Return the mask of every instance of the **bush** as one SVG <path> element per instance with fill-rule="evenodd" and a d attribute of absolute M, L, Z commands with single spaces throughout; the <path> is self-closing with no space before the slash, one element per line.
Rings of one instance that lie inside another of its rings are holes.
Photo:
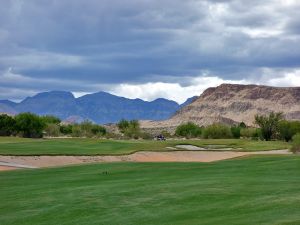
<path fill-rule="evenodd" d="M 105 127 L 99 126 L 101 125 L 94 124 L 91 128 L 91 132 L 95 135 L 100 136 L 104 136 L 106 133 L 107 132 Z"/>
<path fill-rule="evenodd" d="M 228 126 L 220 124 L 213 124 L 211 125 L 206 127 L 203 132 L 203 138 L 210 139 L 215 139 L 228 138 L 232 138 L 232 134 L 230 128 Z"/>
<path fill-rule="evenodd" d="M 140 126 L 138 121 L 137 120 L 133 120 L 129 121 L 122 119 L 117 125 L 119 129 L 126 137 L 131 138 L 138 139 L 141 135 Z"/>
<path fill-rule="evenodd" d="M 40 119 L 41 119 L 43 123 L 48 124 L 60 124 L 61 120 L 58 118 L 54 116 L 50 115 L 44 115 L 46 116 L 41 116 Z"/>
<path fill-rule="evenodd" d="M 239 126 L 232 126 L 231 129 L 232 136 L 237 139 L 240 139 L 241 133 L 241 127 Z"/>
<path fill-rule="evenodd" d="M 15 131 L 16 127 L 16 122 L 14 118 L 5 114 L 1 114 L 3 115 L 0 115 L 0 136 L 8 136 L 12 135 Z"/>
<path fill-rule="evenodd" d="M 123 134 L 125 131 L 129 126 L 129 121 L 128 121 L 124 119 L 122 119 L 117 125 L 119 129 Z"/>
<path fill-rule="evenodd" d="M 189 138 L 192 138 L 201 136 L 202 131 L 200 127 L 197 125 L 191 122 L 187 122 L 189 123 L 182 124 L 177 127 L 175 133 L 178 136 Z"/>
<path fill-rule="evenodd" d="M 243 130 L 242 128 L 240 132 L 241 136 L 241 137 L 245 138 L 249 138 L 258 140 L 259 139 L 263 139 L 261 135 L 261 132 L 259 128 L 244 128 Z"/>
<path fill-rule="evenodd" d="M 60 126 L 56 124 L 52 123 L 48 123 L 50 124 L 47 124 L 44 130 L 47 136 L 52 137 L 56 137 L 60 136 L 61 132 L 60 134 Z"/>
<path fill-rule="evenodd" d="M 150 134 L 146 132 L 142 132 L 141 134 L 140 132 L 140 137 L 145 140 L 152 140 L 153 138 L 154 137 Z"/>
<path fill-rule="evenodd" d="M 72 125 L 61 125 L 60 128 L 60 132 L 65 135 L 73 134 L 72 133 Z"/>
<path fill-rule="evenodd" d="M 279 122 L 279 130 L 280 138 L 288 142 L 288 141 L 292 140 L 292 138 L 296 133 L 300 133 L 300 122 L 298 121 L 288 121 L 284 120 Z"/>
<path fill-rule="evenodd" d="M 18 114 L 15 118 L 16 122 L 16 128 L 19 133 L 24 137 L 29 138 L 40 138 L 44 135 L 43 134 L 42 132 L 45 126 L 45 125 L 38 115 L 37 117 L 37 115 L 30 113 L 20 113 L 22 114 Z"/>
<path fill-rule="evenodd" d="M 83 133 L 81 128 L 79 124 L 73 124 L 72 129 L 71 136 L 74 137 L 79 137 L 83 136 Z"/>
<path fill-rule="evenodd" d="M 240 128 L 247 128 L 247 125 L 243 122 L 242 121 L 239 125 Z"/>
<path fill-rule="evenodd" d="M 279 123 L 282 119 L 283 118 L 283 114 L 281 113 L 277 113 L 271 112 L 268 116 L 260 115 L 256 115 L 255 118 L 255 122 L 261 129 L 261 133 L 263 138 L 267 141 L 271 140 L 272 138 L 274 139 L 276 138 L 279 131 Z"/>
<path fill-rule="evenodd" d="M 161 136 L 162 134 L 165 138 L 169 138 L 173 136 L 168 132 L 169 131 L 164 130 L 161 132 Z"/>
<path fill-rule="evenodd" d="M 300 133 L 299 133 L 295 135 L 294 135 L 292 139 L 292 145 L 291 149 L 293 153 L 295 153 L 300 152 Z"/>

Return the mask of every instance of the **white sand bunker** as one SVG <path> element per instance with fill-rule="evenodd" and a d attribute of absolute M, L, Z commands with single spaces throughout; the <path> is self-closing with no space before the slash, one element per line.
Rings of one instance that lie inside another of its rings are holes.
<path fill-rule="evenodd" d="M 177 150 L 175 149 L 186 150 L 194 151 L 201 150 L 210 150 L 227 151 L 232 150 L 235 148 L 228 147 L 225 145 L 208 145 L 204 147 L 200 147 L 192 145 L 185 145 L 181 144 L 183 145 L 177 145 L 174 147 L 165 147 L 168 149 Z M 242 149 L 240 148 L 239 148 L 240 150 Z M 236 150 L 238 150 L 237 148 Z"/>
<path fill-rule="evenodd" d="M 200 150 L 207 150 L 204 148 L 192 145 L 177 145 L 174 147 L 181 149 L 189 150 L 193 151 Z"/>

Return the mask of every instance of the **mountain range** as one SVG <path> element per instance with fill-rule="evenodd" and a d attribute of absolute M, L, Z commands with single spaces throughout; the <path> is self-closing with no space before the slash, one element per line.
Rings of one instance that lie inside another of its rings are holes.
<path fill-rule="evenodd" d="M 53 115 L 69 122 L 79 122 L 85 119 L 87 119 L 100 124 L 113 123 L 117 122 L 122 119 L 155 120 L 165 120 L 172 116 L 176 111 L 192 102 L 196 98 L 194 97 L 190 98 L 184 103 L 180 105 L 177 102 L 161 98 L 149 102 L 139 99 L 130 99 L 113 95 L 105 92 L 99 92 L 92 94 L 88 94 L 78 98 L 75 98 L 71 92 L 59 91 L 52 91 L 39 93 L 32 97 L 28 97 L 19 103 L 17 103 L 7 100 L 0 100 L 0 112 L 11 114 L 15 114 L 23 112 L 30 112 L 42 115 Z"/>

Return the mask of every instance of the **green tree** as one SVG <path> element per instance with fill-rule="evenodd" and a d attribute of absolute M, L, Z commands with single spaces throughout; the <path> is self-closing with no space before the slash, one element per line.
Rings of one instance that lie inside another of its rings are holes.
<path fill-rule="evenodd" d="M 262 139 L 261 134 L 261 129 L 259 128 L 244 128 L 243 130 L 242 128 L 240 132 L 241 136 L 241 137 L 246 138 L 250 138 L 258 140 L 258 139 Z"/>
<path fill-rule="evenodd" d="M 61 132 L 60 134 L 60 126 L 58 124 L 52 123 L 48 123 L 44 129 L 45 132 L 47 136 L 53 137 L 57 137 L 60 136 Z"/>
<path fill-rule="evenodd" d="M 268 116 L 260 115 L 256 115 L 255 118 L 255 122 L 261 129 L 262 137 L 267 141 L 272 140 L 270 139 L 275 138 L 278 133 L 279 129 L 279 123 L 283 118 L 283 114 L 281 113 L 277 113 L 271 112 Z"/>
<path fill-rule="evenodd" d="M 232 134 L 230 129 L 231 128 L 227 126 L 222 124 L 214 124 L 207 126 L 203 131 L 203 137 L 208 139 L 210 138 L 215 139 L 228 138 L 232 138 Z"/>
<path fill-rule="evenodd" d="M 60 132 L 65 135 L 73 134 L 72 133 L 72 125 L 70 124 L 66 125 L 60 125 Z"/>
<path fill-rule="evenodd" d="M 15 128 L 16 122 L 14 118 L 10 116 L 5 114 L 1 114 L 0 117 L 0 136 L 8 136 L 12 135 L 15 130 Z"/>
<path fill-rule="evenodd" d="M 102 136 L 106 134 L 107 132 L 105 128 L 105 127 L 98 125 L 94 124 L 91 128 L 91 132 L 95 135 L 100 135 Z"/>
<path fill-rule="evenodd" d="M 241 135 L 241 127 L 239 126 L 232 126 L 231 129 L 232 136 L 237 139 L 239 139 Z"/>
<path fill-rule="evenodd" d="M 292 140 L 292 138 L 296 133 L 300 133 L 300 122 L 298 121 L 291 121 L 283 120 L 279 122 L 279 127 L 278 125 L 280 137 L 284 140 L 288 142 L 288 141 Z"/>
<path fill-rule="evenodd" d="M 22 134 L 23 137 L 30 138 L 41 138 L 43 135 L 43 130 L 45 126 L 45 125 L 41 119 L 40 118 L 40 117 L 32 113 L 20 113 L 15 117 L 16 123 L 16 128 L 18 132 Z"/>
<path fill-rule="evenodd" d="M 131 138 L 137 139 L 141 136 L 141 132 L 140 127 L 138 120 L 133 120 L 129 121 L 124 119 L 122 119 L 117 125 L 119 129 L 126 137 Z"/>
<path fill-rule="evenodd" d="M 300 152 L 300 133 L 299 133 L 295 135 L 294 135 L 292 139 L 292 146 L 291 148 L 292 152 L 296 153 L 299 152 Z"/>
<path fill-rule="evenodd" d="M 122 119 L 122 121 L 121 119 L 117 125 L 119 129 L 123 134 L 125 131 L 129 126 L 129 121 L 128 121 L 124 119 Z"/>
<path fill-rule="evenodd" d="M 59 118 L 51 115 L 44 115 L 46 116 L 42 116 L 40 117 L 43 123 L 48 124 L 59 124 L 61 121 Z"/>
<path fill-rule="evenodd" d="M 243 123 L 242 121 L 239 125 L 239 127 L 243 129 L 248 127 L 247 126 L 244 122 Z"/>
<path fill-rule="evenodd" d="M 201 136 L 202 131 L 200 127 L 197 125 L 191 122 L 187 122 L 189 123 L 182 124 L 177 127 L 175 133 L 178 136 L 189 138 L 192 138 Z"/>

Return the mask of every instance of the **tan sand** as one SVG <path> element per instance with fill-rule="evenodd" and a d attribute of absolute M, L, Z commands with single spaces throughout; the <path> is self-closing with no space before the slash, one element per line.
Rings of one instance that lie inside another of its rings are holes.
<path fill-rule="evenodd" d="M 5 171 L 19 169 L 15 167 L 4 166 L 0 166 L 0 171 Z"/>
<path fill-rule="evenodd" d="M 30 166 L 39 167 L 51 167 L 85 163 L 108 162 L 210 162 L 234 158 L 244 156 L 250 155 L 267 154 L 292 154 L 287 150 L 276 150 L 272 151 L 250 152 L 219 151 L 185 151 L 163 152 L 137 152 L 133 154 L 129 155 L 119 156 L 0 156 L 0 161 L 19 164 Z"/>

